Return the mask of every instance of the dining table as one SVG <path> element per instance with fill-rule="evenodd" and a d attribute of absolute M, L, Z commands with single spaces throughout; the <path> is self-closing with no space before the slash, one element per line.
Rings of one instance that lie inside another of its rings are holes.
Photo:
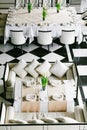
<path fill-rule="evenodd" d="M 38 30 L 51 30 L 52 32 L 52 36 L 53 38 L 61 36 L 62 30 L 67 29 L 74 29 L 75 31 L 75 36 L 77 37 L 77 41 L 79 45 L 82 41 L 82 38 L 81 23 L 82 22 L 81 19 L 77 13 L 74 7 L 61 7 L 60 11 L 58 12 L 57 13 L 56 7 L 46 7 L 47 13 L 47 15 L 44 21 L 43 18 L 42 14 L 43 10 L 43 7 L 33 8 L 30 13 L 28 12 L 27 7 L 23 8 L 18 8 L 20 9 L 13 8 L 9 8 L 8 14 L 6 22 L 5 30 L 4 35 L 4 43 L 5 45 L 11 36 L 10 30 L 18 30 L 22 29 L 26 38 L 29 38 L 29 45 L 35 39 L 33 38 L 38 36 Z"/>

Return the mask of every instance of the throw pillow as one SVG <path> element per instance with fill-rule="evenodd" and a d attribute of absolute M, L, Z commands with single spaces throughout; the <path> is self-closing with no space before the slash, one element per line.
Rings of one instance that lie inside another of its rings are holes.
<path fill-rule="evenodd" d="M 24 78 L 27 74 L 27 73 L 24 69 L 27 64 L 23 59 L 19 61 L 12 69 L 20 78 Z"/>
<path fill-rule="evenodd" d="M 57 60 L 53 65 L 50 70 L 51 73 L 56 76 L 60 78 L 62 78 L 69 68 L 63 63 Z"/>
<path fill-rule="evenodd" d="M 23 120 L 19 119 L 13 119 L 9 120 L 9 123 L 16 124 L 27 124 L 27 122 Z"/>
<path fill-rule="evenodd" d="M 59 122 L 55 119 L 50 117 L 45 117 L 40 120 L 42 120 L 46 123 L 57 123 Z"/>
<path fill-rule="evenodd" d="M 51 65 L 46 59 L 42 64 L 38 65 L 40 66 L 36 68 L 36 71 L 41 75 L 46 75 L 48 78 L 51 74 L 50 71 L 49 72 Z"/>
<path fill-rule="evenodd" d="M 27 74 L 27 73 L 24 69 L 19 67 L 20 66 L 16 66 L 13 68 L 12 69 L 19 77 L 23 79 Z"/>
<path fill-rule="evenodd" d="M 25 69 L 29 74 L 35 78 L 37 78 L 39 74 L 37 72 L 35 69 L 39 64 L 39 62 L 35 59 L 30 63 L 32 64 L 30 64 L 26 67 L 25 68 Z"/>
<path fill-rule="evenodd" d="M 42 123 L 43 124 L 45 122 L 39 119 L 32 119 L 27 121 L 29 123 L 36 123 L 34 124 L 39 123 L 41 124 Z"/>
<path fill-rule="evenodd" d="M 55 118 L 56 120 L 62 123 L 78 123 L 78 121 L 69 117 L 65 117 L 62 116 Z"/>

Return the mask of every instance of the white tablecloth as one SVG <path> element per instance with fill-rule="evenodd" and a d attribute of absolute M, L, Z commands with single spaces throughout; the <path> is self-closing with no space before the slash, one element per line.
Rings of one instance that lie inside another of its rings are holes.
<path fill-rule="evenodd" d="M 45 21 L 42 20 L 42 8 L 37 9 L 33 9 L 30 14 L 29 12 L 28 14 L 26 7 L 25 9 L 21 9 L 17 10 L 14 9 L 10 12 L 9 12 L 6 24 L 5 31 L 4 39 L 4 43 L 5 45 L 10 36 L 10 30 L 15 29 L 15 30 L 18 29 L 23 29 L 24 33 L 25 36 L 30 38 L 30 44 L 33 40 L 35 36 L 36 37 L 38 36 L 38 32 L 39 28 L 41 30 L 52 30 L 52 35 L 53 37 L 57 37 L 61 36 L 61 30 L 65 28 L 72 29 L 72 28 L 76 30 L 75 31 L 77 37 L 78 43 L 81 43 L 82 39 L 82 36 L 80 23 L 80 19 L 77 15 L 74 8 L 73 8 L 67 7 L 69 8 L 62 8 L 59 13 L 56 12 L 56 8 L 49 8 L 47 11 L 47 16 Z"/>

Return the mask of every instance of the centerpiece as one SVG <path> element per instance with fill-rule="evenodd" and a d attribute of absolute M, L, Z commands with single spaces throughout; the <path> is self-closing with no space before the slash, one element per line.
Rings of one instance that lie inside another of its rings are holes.
<path fill-rule="evenodd" d="M 32 9 L 32 3 L 28 3 L 28 12 L 30 13 Z"/>
<path fill-rule="evenodd" d="M 56 5 L 57 13 L 58 13 L 61 7 L 60 3 L 57 2 Z"/>
<path fill-rule="evenodd" d="M 42 90 L 45 90 L 48 83 L 48 78 L 46 76 L 42 76 L 41 79 Z"/>
<path fill-rule="evenodd" d="M 44 6 L 43 8 L 42 15 L 44 21 L 47 15 L 47 10 Z"/>

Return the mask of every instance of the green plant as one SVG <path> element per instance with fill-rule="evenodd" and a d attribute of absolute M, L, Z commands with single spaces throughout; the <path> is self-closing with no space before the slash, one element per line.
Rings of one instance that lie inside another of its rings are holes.
<path fill-rule="evenodd" d="M 43 19 L 44 21 L 47 15 L 47 9 L 43 7 L 42 15 L 43 17 Z"/>
<path fill-rule="evenodd" d="M 28 11 L 29 13 L 32 9 L 32 3 L 28 3 Z"/>
<path fill-rule="evenodd" d="M 42 76 L 41 81 L 42 87 L 44 91 L 48 83 L 48 78 L 46 76 Z"/>
<path fill-rule="evenodd" d="M 57 2 L 56 7 L 58 11 L 59 11 L 61 7 L 60 3 Z"/>

